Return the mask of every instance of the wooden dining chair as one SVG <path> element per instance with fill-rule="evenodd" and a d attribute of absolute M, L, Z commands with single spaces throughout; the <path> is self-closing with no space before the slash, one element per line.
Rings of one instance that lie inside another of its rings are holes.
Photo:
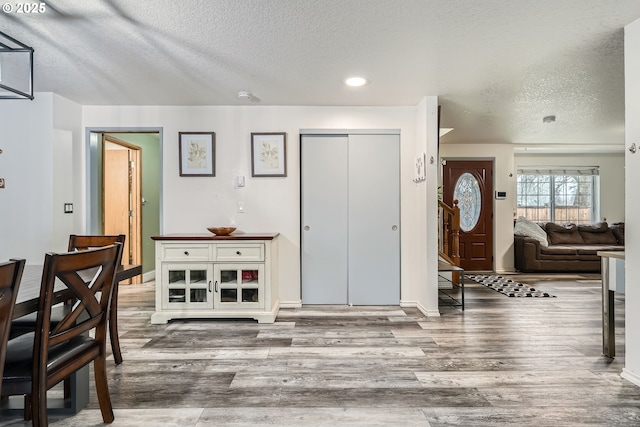
<path fill-rule="evenodd" d="M 101 248 L 58 254 L 49 253 L 45 256 L 35 331 L 20 336 L 9 341 L 7 345 L 2 395 L 25 395 L 25 411 L 29 409 L 34 427 L 48 426 L 47 411 L 47 390 L 93 361 L 96 390 L 104 423 L 111 423 L 114 417 L 108 388 L 106 366 L 106 344 L 108 313 L 117 267 L 121 263 L 122 245 L 118 243 Z M 50 321 L 55 283 L 61 283 L 69 289 L 77 302 L 55 326 Z"/>
<path fill-rule="evenodd" d="M 15 303 L 25 263 L 25 259 L 20 259 L 7 262 L 0 263 L 0 378 L 2 378 L 5 361 L 6 350 Z M 2 383 L 0 380 L 0 397 L 2 394 Z"/>
<path fill-rule="evenodd" d="M 69 236 L 68 251 L 80 251 L 104 246 L 113 244 L 117 242 L 122 244 L 123 248 L 125 247 L 125 241 L 126 237 L 124 234 L 116 235 L 77 235 L 73 234 Z M 117 281 L 114 285 L 109 318 L 109 330 L 112 353 L 116 364 L 121 364 L 123 361 L 119 339 L 117 315 L 118 301 L 118 292 L 119 284 Z M 123 252 L 123 258 L 125 257 Z"/>
<path fill-rule="evenodd" d="M 68 252 L 80 251 L 102 247 L 116 243 L 120 243 L 124 246 L 126 236 L 122 234 L 118 235 L 77 235 L 73 234 L 69 236 L 68 247 Z M 113 356 L 116 364 L 121 364 L 123 360 L 119 341 L 117 315 L 118 283 L 115 283 L 113 291 L 113 297 L 110 310 L 109 327 L 110 339 Z M 12 325 L 10 337 L 15 337 L 35 330 L 36 318 L 35 313 L 15 320 Z M 61 305 L 54 308 L 51 315 L 51 321 L 54 325 L 64 317 L 69 308 L 69 305 Z"/>

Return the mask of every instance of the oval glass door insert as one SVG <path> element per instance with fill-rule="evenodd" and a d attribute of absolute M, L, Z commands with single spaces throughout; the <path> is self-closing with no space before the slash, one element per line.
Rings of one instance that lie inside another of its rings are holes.
<path fill-rule="evenodd" d="M 466 172 L 459 177 L 456 183 L 454 190 L 453 198 L 458 200 L 460 211 L 460 227 L 463 231 L 468 232 L 472 230 L 477 224 L 480 216 L 481 208 L 481 194 L 479 182 L 471 173 Z"/>

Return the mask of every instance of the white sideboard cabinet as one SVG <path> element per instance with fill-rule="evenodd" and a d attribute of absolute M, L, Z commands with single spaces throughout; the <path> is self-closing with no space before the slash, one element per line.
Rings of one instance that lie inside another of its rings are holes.
<path fill-rule="evenodd" d="M 260 323 L 274 323 L 279 309 L 278 286 L 278 233 L 240 233 L 227 236 L 218 236 L 202 234 L 172 234 L 152 237 L 156 246 L 156 310 L 151 317 L 151 324 L 166 324 L 170 319 L 235 318 L 254 318 Z"/>

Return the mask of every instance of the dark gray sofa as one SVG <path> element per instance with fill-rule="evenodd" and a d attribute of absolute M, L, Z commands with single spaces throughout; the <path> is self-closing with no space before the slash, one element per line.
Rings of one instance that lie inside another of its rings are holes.
<path fill-rule="evenodd" d="M 543 246 L 536 238 L 514 235 L 514 241 L 515 269 L 522 272 L 601 272 L 601 260 L 597 253 L 599 251 L 624 251 L 624 223 L 617 223 L 609 225 L 605 222 L 591 225 L 577 225 L 573 224 L 561 225 L 554 223 L 538 223 L 547 234 L 548 247 Z"/>

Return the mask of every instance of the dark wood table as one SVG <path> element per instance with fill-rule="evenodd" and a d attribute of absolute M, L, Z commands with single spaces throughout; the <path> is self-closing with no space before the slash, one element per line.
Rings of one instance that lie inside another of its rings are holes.
<path fill-rule="evenodd" d="M 48 399 L 48 412 L 53 413 L 74 414 L 80 411 L 88 404 L 89 394 L 89 376 L 88 365 L 71 376 L 70 395 L 67 399 Z M 43 266 L 39 265 L 26 265 L 22 277 L 17 297 L 13 318 L 21 317 L 37 311 L 40 292 Z M 116 272 L 116 283 L 120 282 L 142 274 L 142 265 L 121 265 Z M 23 412 L 22 405 L 24 400 L 21 396 L 16 399 L 10 399 L 0 407 L 0 413 L 16 413 L 15 411 Z M 111 332 L 117 334 L 117 296 L 118 286 L 115 286 L 110 313 L 109 325 Z M 61 284 L 54 287 L 55 292 L 54 299 L 55 303 L 61 303 L 73 298 L 73 293 Z"/>
<path fill-rule="evenodd" d="M 26 265 L 23 274 L 17 298 L 13 316 L 14 319 L 37 311 L 39 298 L 43 267 L 40 265 Z M 136 276 L 142 274 L 142 265 L 121 265 L 116 272 L 116 281 L 118 283 Z M 55 291 L 54 299 L 55 303 L 64 302 L 72 297 L 71 292 L 62 285 L 54 287 Z M 117 286 L 114 290 L 115 294 L 111 310 L 112 318 L 116 317 L 114 307 L 117 309 Z"/>

